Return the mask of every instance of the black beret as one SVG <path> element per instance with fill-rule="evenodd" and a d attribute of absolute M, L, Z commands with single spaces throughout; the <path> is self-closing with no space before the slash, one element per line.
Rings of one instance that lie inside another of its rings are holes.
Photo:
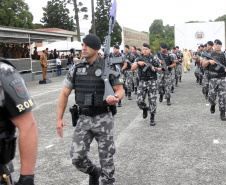
<path fill-rule="evenodd" d="M 207 44 L 213 46 L 215 44 L 211 41 L 208 41 Z"/>
<path fill-rule="evenodd" d="M 204 47 L 207 47 L 207 44 L 205 44 Z"/>
<path fill-rule="evenodd" d="M 129 49 L 129 45 L 125 45 L 125 47 Z"/>
<path fill-rule="evenodd" d="M 139 47 L 137 50 L 141 51 L 141 49 Z"/>
<path fill-rule="evenodd" d="M 101 47 L 101 42 L 99 37 L 93 34 L 90 34 L 86 35 L 83 39 L 83 41 L 86 45 L 95 50 L 99 50 Z"/>
<path fill-rule="evenodd" d="M 134 46 L 133 47 L 136 51 L 136 47 Z"/>
<path fill-rule="evenodd" d="M 143 47 L 146 47 L 150 49 L 150 45 L 146 43 L 143 43 Z"/>
<path fill-rule="evenodd" d="M 119 46 L 117 45 L 112 46 L 117 49 L 119 49 Z"/>
<path fill-rule="evenodd" d="M 166 48 L 168 47 L 166 43 L 161 43 L 160 47 L 164 49 L 168 49 Z"/>
<path fill-rule="evenodd" d="M 179 49 L 179 46 L 177 46 L 175 47 Z"/>
<path fill-rule="evenodd" d="M 167 50 L 171 50 L 171 48 L 169 47 L 167 47 Z"/>
<path fill-rule="evenodd" d="M 200 45 L 200 47 L 204 48 L 204 45 Z"/>
<path fill-rule="evenodd" d="M 222 42 L 218 39 L 217 39 L 213 42 L 216 44 L 222 45 Z"/>
<path fill-rule="evenodd" d="M 174 50 L 176 50 L 176 47 L 171 48 Z"/>

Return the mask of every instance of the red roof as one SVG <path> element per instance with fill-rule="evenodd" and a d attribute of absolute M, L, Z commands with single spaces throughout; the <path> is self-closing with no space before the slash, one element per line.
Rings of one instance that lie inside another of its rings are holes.
<path fill-rule="evenodd" d="M 38 31 L 46 31 L 50 32 L 61 31 L 68 31 L 68 30 L 57 28 L 42 28 L 40 29 L 35 29 Z"/>

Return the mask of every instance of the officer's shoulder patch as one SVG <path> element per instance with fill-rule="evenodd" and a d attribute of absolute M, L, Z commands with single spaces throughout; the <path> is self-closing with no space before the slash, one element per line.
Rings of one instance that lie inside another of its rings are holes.
<path fill-rule="evenodd" d="M 27 90 L 24 83 L 20 80 L 22 79 L 14 79 L 10 84 L 10 86 L 12 86 L 18 97 L 22 98 L 22 99 L 27 97 L 28 95 Z"/>

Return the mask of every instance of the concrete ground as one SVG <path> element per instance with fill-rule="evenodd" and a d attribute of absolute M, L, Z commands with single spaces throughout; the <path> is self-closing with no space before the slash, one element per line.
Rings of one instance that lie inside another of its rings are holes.
<path fill-rule="evenodd" d="M 220 114 L 217 107 L 215 114 L 211 115 L 209 109 L 209 104 L 205 99 L 201 92 L 201 86 L 197 84 L 194 75 L 194 63 L 192 63 L 191 71 L 187 73 L 183 73 L 182 81 L 176 89 L 171 99 L 172 105 L 167 107 L 165 99 L 162 103 L 157 102 L 156 126 L 152 127 L 149 124 L 149 116 L 146 120 L 142 118 L 142 112 L 137 106 L 136 101 L 136 97 L 133 93 L 133 100 L 130 101 L 125 97 L 122 102 L 124 107 L 118 108 L 118 112 L 115 118 L 115 134 L 116 153 L 114 158 L 116 169 L 115 175 L 116 179 L 116 184 L 121 185 L 207 185 L 205 184 L 217 185 L 226 184 L 226 122 L 220 121 Z M 56 111 L 58 99 L 62 87 L 62 83 L 65 76 L 52 78 L 52 83 L 39 86 L 38 81 L 26 82 L 27 86 L 35 102 L 36 107 L 33 111 L 38 125 L 39 140 L 38 155 L 35 176 L 35 185 L 88 185 L 88 176 L 78 171 L 71 163 L 69 152 L 73 131 L 69 109 L 74 104 L 74 94 L 70 95 L 67 108 L 63 118 L 68 127 L 64 129 L 64 134 L 63 139 L 59 137 L 56 131 Z M 91 146 L 91 151 L 89 155 L 95 164 L 99 164 L 96 140 L 94 140 Z M 18 178 L 19 174 L 19 153 L 17 149 L 15 161 L 16 178 Z"/>

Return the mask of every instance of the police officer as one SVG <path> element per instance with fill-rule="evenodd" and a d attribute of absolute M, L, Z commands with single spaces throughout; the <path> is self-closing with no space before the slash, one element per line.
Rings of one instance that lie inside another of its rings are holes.
<path fill-rule="evenodd" d="M 140 54 L 141 54 L 141 49 L 139 48 L 137 48 L 137 53 Z"/>
<path fill-rule="evenodd" d="M 108 57 L 112 58 L 117 57 L 121 57 L 122 56 L 120 52 L 119 51 L 119 46 L 118 45 L 114 45 L 113 48 L 113 53 L 110 53 L 110 56 Z M 127 62 L 124 61 L 122 65 L 116 65 L 116 71 L 121 73 L 122 78 L 124 79 L 124 74 L 122 72 L 122 67 L 126 68 L 125 67 L 127 66 Z M 118 107 L 122 107 L 121 99 L 120 101 L 119 99 L 118 106 Z"/>
<path fill-rule="evenodd" d="M 202 86 L 202 83 L 204 72 L 202 65 L 202 60 L 201 62 L 200 58 L 202 55 L 204 47 L 204 45 L 200 45 L 199 50 L 197 53 L 196 61 L 197 61 L 199 69 L 198 72 L 199 70 L 198 77 L 200 86 L 201 84 Z"/>
<path fill-rule="evenodd" d="M 47 61 L 46 50 L 43 50 L 43 53 L 40 58 L 40 63 L 42 70 L 43 76 L 43 80 L 44 80 L 48 79 L 46 78 L 47 68 Z"/>
<path fill-rule="evenodd" d="M 134 93 L 137 94 L 137 88 L 139 83 L 138 70 L 137 69 L 133 71 L 133 79 Z M 139 55 L 136 51 L 137 49 L 134 45 L 132 48 L 132 53 L 135 57 L 133 63 L 135 62 L 135 59 L 139 57 Z"/>
<path fill-rule="evenodd" d="M 161 66 L 160 61 L 157 56 L 155 56 L 151 55 L 150 45 L 144 42 L 143 46 L 142 51 L 143 49 L 143 54 L 135 60 L 135 62 L 132 67 L 132 71 L 136 70 L 138 67 L 138 73 L 140 81 L 139 82 L 137 99 L 137 103 L 139 107 L 139 108 L 143 110 L 143 118 L 146 118 L 148 110 L 150 111 L 150 125 L 153 126 L 156 124 L 154 120 L 154 117 L 156 113 L 157 104 L 156 106 L 157 93 L 156 95 L 157 87 L 157 82 L 156 67 L 160 72 L 161 70 Z M 143 71 L 145 67 L 149 63 L 153 64 L 152 65 L 152 69 L 150 66 L 146 71 Z M 146 94 L 148 94 L 148 98 L 149 106 L 145 103 Z"/>
<path fill-rule="evenodd" d="M 218 94 L 219 101 L 219 105 L 220 115 L 222 121 L 226 121 L 225 112 L 225 105 L 226 91 L 225 86 L 226 88 L 226 69 L 222 68 L 220 68 L 217 72 L 216 67 L 217 65 L 215 61 L 213 60 L 205 60 L 207 61 L 203 61 L 203 67 L 207 68 L 207 69 L 209 72 L 209 86 L 208 101 L 209 101 L 211 105 L 210 111 L 213 115 L 215 112 L 216 98 Z M 215 58 L 216 59 L 222 64 L 225 66 L 226 66 L 226 58 L 224 54 L 221 50 L 222 46 L 222 42 L 220 40 L 216 39 L 214 42 L 214 51 L 213 51 L 210 53 L 211 57 Z"/>
<path fill-rule="evenodd" d="M 167 44 L 163 43 L 159 46 L 161 47 L 161 51 L 158 52 L 157 55 L 163 65 L 163 60 L 164 60 L 167 67 L 167 69 L 163 69 L 162 74 L 158 76 L 158 90 L 160 95 L 159 100 L 161 102 L 163 101 L 163 97 L 165 93 L 165 97 L 167 100 L 167 105 L 171 105 L 170 99 L 171 97 L 170 93 L 172 84 L 171 75 L 172 77 L 172 67 L 173 69 L 176 65 L 173 55 L 167 52 Z"/>
<path fill-rule="evenodd" d="M 25 85 L 25 83 L 19 72 L 7 61 L 3 59 L 0 59 L 0 157 L 0 184 L 15 184 L 14 173 L 14 167 L 12 161 L 14 157 L 16 148 L 16 142 L 17 136 L 15 133 L 16 126 L 19 130 L 19 147 L 21 163 L 20 174 L 20 178 L 16 185 L 34 185 L 34 174 L 37 152 L 37 145 L 38 141 L 37 132 L 37 125 L 33 115 L 32 110 L 35 106 Z"/>
<path fill-rule="evenodd" d="M 176 46 L 176 53 L 178 60 L 177 69 L 178 67 L 178 74 L 179 82 L 181 82 L 182 76 L 182 67 L 183 55 L 181 51 L 179 50 L 179 46 Z"/>
<path fill-rule="evenodd" d="M 203 95 L 204 93 L 206 100 L 208 97 L 209 81 L 209 71 L 205 68 L 203 68 L 204 72 L 203 78 L 202 89 Z M 213 45 L 214 45 L 212 41 L 208 41 L 207 44 L 207 50 L 204 52 L 202 53 L 207 53 L 209 56 L 210 54 L 213 50 Z M 203 60 L 208 60 L 204 57 L 202 56 L 200 57 L 201 63 L 205 61 Z"/>
<path fill-rule="evenodd" d="M 115 169 L 114 165 L 113 156 L 115 152 L 115 148 L 113 134 L 114 119 L 112 114 L 113 108 L 123 97 L 124 94 L 123 89 L 123 81 L 121 77 L 117 78 L 113 76 L 110 77 L 110 82 L 115 92 L 115 96 L 108 96 L 105 102 L 103 101 L 104 91 L 104 83 L 101 76 L 104 60 L 101 56 L 98 56 L 98 52 L 101 47 L 101 41 L 95 34 L 85 35 L 82 44 L 82 53 L 83 59 L 70 69 L 64 81 L 64 85 L 59 98 L 57 109 L 57 131 L 60 137 L 63 137 L 63 132 L 62 127 L 65 127 L 65 123 L 63 120 L 63 115 L 68 101 L 68 97 L 73 89 L 75 90 L 75 100 L 79 107 L 79 119 L 74 132 L 70 153 L 73 165 L 75 165 L 78 170 L 84 173 L 89 174 L 90 178 L 89 185 L 95 185 L 99 184 L 99 178 L 101 174 L 101 180 L 103 184 L 112 184 L 115 182 L 114 173 Z M 94 138 L 98 143 L 98 147 L 100 159 L 101 169 L 94 165 L 88 157 L 87 154 L 90 148 L 90 144 Z"/>
<path fill-rule="evenodd" d="M 176 83 L 175 81 L 175 86 L 178 87 L 179 75 L 179 66 L 180 64 L 176 54 L 176 47 L 173 47 L 172 50 L 172 54 L 174 57 L 174 59 L 176 63 L 176 67 L 172 69 L 176 70 L 175 71 L 175 79 Z M 174 89 L 175 88 L 171 89 L 174 90 Z"/>
<path fill-rule="evenodd" d="M 127 95 L 128 93 L 128 100 L 132 100 L 131 94 L 133 90 L 133 71 L 131 71 L 132 63 L 134 62 L 135 58 L 135 56 L 130 52 L 129 51 L 130 47 L 127 45 L 125 45 L 124 50 L 123 57 L 126 62 L 127 62 L 127 66 L 123 66 L 123 68 L 122 69 L 126 78 L 125 85 L 125 91 Z"/>

